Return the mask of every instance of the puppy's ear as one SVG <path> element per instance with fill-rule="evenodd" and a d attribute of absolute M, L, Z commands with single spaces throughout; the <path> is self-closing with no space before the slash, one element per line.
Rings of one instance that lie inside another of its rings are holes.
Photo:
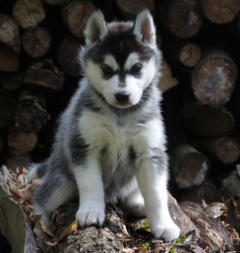
<path fill-rule="evenodd" d="M 102 13 L 99 9 L 98 11 L 95 11 L 90 17 L 87 23 L 86 27 L 84 31 L 86 45 L 90 45 L 98 40 L 102 40 L 104 36 L 106 36 L 108 32 L 107 26 Z"/>
<path fill-rule="evenodd" d="M 156 32 L 154 24 L 153 19 L 148 9 L 144 10 L 137 15 L 133 30 L 134 35 L 136 35 L 140 40 L 145 41 L 146 41 L 151 44 L 155 44 L 156 42 Z"/>

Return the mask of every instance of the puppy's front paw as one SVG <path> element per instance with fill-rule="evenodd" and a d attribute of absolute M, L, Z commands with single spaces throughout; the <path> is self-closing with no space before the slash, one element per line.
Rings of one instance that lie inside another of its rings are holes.
<path fill-rule="evenodd" d="M 76 218 L 79 222 L 80 226 L 84 226 L 86 225 L 88 226 L 93 224 L 97 224 L 101 226 L 103 224 L 105 217 L 104 209 L 100 208 L 82 208 L 80 207 L 76 214 Z"/>
<path fill-rule="evenodd" d="M 152 231 L 155 237 L 158 238 L 163 238 L 166 242 L 171 241 L 179 237 L 180 233 L 180 229 L 172 220 L 168 222 L 163 222 L 159 224 L 153 225 L 152 227 Z"/>

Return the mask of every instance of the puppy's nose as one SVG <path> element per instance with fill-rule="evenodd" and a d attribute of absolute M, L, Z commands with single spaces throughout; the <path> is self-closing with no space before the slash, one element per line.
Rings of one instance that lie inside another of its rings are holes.
<path fill-rule="evenodd" d="M 129 100 L 129 94 L 125 92 L 119 92 L 115 94 L 115 97 L 118 103 L 121 104 L 127 104 Z"/>

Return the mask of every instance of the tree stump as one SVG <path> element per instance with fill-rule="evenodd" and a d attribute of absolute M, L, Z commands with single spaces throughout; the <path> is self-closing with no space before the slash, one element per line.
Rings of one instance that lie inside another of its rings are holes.
<path fill-rule="evenodd" d="M 170 154 L 170 171 L 174 174 L 174 179 L 179 189 L 193 188 L 193 187 L 201 185 L 204 181 L 209 167 L 209 163 L 205 155 L 199 152 L 191 146 L 187 144 L 183 144 L 176 147 Z"/>
<path fill-rule="evenodd" d="M 13 156 L 9 157 L 6 163 L 7 169 L 8 167 L 11 171 L 12 170 L 16 171 L 17 169 L 22 170 L 23 168 L 27 168 L 31 162 L 31 160 L 28 154 L 24 154 L 26 155 L 21 155 Z"/>
<path fill-rule="evenodd" d="M 221 194 L 219 190 L 212 182 L 204 180 L 206 181 L 204 183 L 199 186 L 190 189 L 186 189 L 182 195 L 180 199 L 181 202 L 188 201 L 201 204 L 203 200 L 208 203 L 210 203 L 218 201 L 221 199 Z"/>
<path fill-rule="evenodd" d="M 27 90 L 22 93 L 19 99 L 17 106 L 15 121 L 17 126 L 21 129 L 27 133 L 38 132 L 46 123 L 48 119 L 48 114 L 46 108 L 45 100 L 41 95 L 32 93 Z"/>
<path fill-rule="evenodd" d="M 34 133 L 29 133 L 23 132 L 21 129 L 14 127 L 10 129 L 8 136 L 8 147 L 11 154 L 16 156 L 19 155 L 23 155 L 27 153 L 28 153 L 34 149 L 37 143 L 38 139 L 37 135 Z"/>
<path fill-rule="evenodd" d="M 208 105 L 203 105 L 197 102 L 193 102 L 185 105 L 182 113 L 184 126 L 188 133 L 196 136 L 203 137 L 222 137 L 230 135 L 234 132 L 235 128 L 235 122 L 232 114 L 224 108 L 214 108 Z"/>
<path fill-rule="evenodd" d="M 22 40 L 22 45 L 24 49 L 27 53 L 29 55 L 33 58 L 41 57 L 45 55 L 46 55 L 50 48 L 51 44 L 51 38 L 49 32 L 44 28 L 39 26 L 35 28 L 27 30 L 23 35 Z"/>
<path fill-rule="evenodd" d="M 62 90 L 64 83 L 64 78 L 63 74 L 55 65 L 52 60 L 45 60 L 41 62 L 39 62 L 30 66 L 27 71 L 24 79 L 24 83 L 31 84 L 35 85 L 49 88 L 53 90 Z"/>
<path fill-rule="evenodd" d="M 201 50 L 197 44 L 191 43 L 187 43 L 178 49 L 177 58 L 184 66 L 188 67 L 192 67 L 196 65 L 199 61 L 201 57 Z"/>
<path fill-rule="evenodd" d="M 17 25 L 13 18 L 7 15 L 3 14 L 1 14 L 0 17 L 0 42 L 4 43 L 9 46 L 13 48 L 14 50 L 18 52 L 20 49 L 20 41 L 19 30 Z"/>
<path fill-rule="evenodd" d="M 42 2 L 39 0 L 18 0 L 14 2 L 13 11 L 13 16 L 18 24 L 20 26 L 25 29 L 35 27 L 45 19 L 45 11 L 43 7 Z"/>
<path fill-rule="evenodd" d="M 69 29 L 72 33 L 73 34 L 78 37 L 83 38 L 83 32 L 85 28 L 88 19 L 91 14 L 95 9 L 95 8 L 91 2 L 85 1 L 73 1 L 68 4 L 64 9 L 63 14 L 63 19 L 65 23 Z"/>
<path fill-rule="evenodd" d="M 81 47 L 83 44 L 83 42 L 77 38 L 73 37 L 66 37 L 62 42 L 58 50 L 57 55 L 57 59 L 60 66 L 63 70 L 63 71 L 72 76 L 79 76 L 81 72 L 80 57 L 80 53 Z"/>
<path fill-rule="evenodd" d="M 6 46 L 1 46 L 0 44 L 0 71 L 7 72 L 14 72 L 18 70 L 19 68 L 19 54 L 17 53 L 12 49 Z"/>
<path fill-rule="evenodd" d="M 201 0 L 203 11 L 206 17 L 211 21 L 218 24 L 225 24 L 230 22 L 235 19 L 240 9 L 240 1 L 238 0 L 220 0 L 222 1 L 216 0 Z"/>
<path fill-rule="evenodd" d="M 152 0 L 134 0 L 130 1 L 124 0 L 117 0 L 116 3 L 116 4 L 122 15 L 126 18 L 131 19 L 135 17 L 139 12 L 146 8 L 153 12 L 154 8 L 154 1 Z"/>
<path fill-rule="evenodd" d="M 196 226 L 200 231 L 200 236 L 202 240 L 202 244 L 207 244 L 210 252 L 214 252 L 220 249 L 231 250 L 233 249 L 233 240 L 230 234 L 223 225 L 220 220 L 219 220 L 209 217 L 201 206 L 195 203 L 189 202 L 185 202 L 181 204 L 181 206 L 186 215 L 191 218 Z"/>
<path fill-rule="evenodd" d="M 223 105 L 230 100 L 234 87 L 237 77 L 238 72 L 237 67 L 235 63 L 229 56 L 222 52 L 212 52 L 205 54 L 202 59 L 197 65 L 193 71 L 191 83 L 194 94 L 199 101 L 204 104 L 208 104 L 216 107 Z"/>
<path fill-rule="evenodd" d="M 164 2 L 161 8 L 161 14 L 160 12 L 162 22 L 171 33 L 179 38 L 186 39 L 192 37 L 197 34 L 203 23 L 203 17 L 201 8 L 200 4 L 198 0 L 173 0 Z"/>
<path fill-rule="evenodd" d="M 193 142 L 194 146 L 212 158 L 216 160 L 218 160 L 225 164 L 231 164 L 235 162 L 236 162 L 240 155 L 240 146 L 239 142 L 236 138 L 230 137 L 223 137 L 219 138 L 212 139 L 198 140 L 194 140 Z"/>

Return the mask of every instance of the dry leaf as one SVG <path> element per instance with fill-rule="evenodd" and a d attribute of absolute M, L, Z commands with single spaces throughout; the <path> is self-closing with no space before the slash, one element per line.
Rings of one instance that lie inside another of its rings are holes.
<path fill-rule="evenodd" d="M 143 247 L 142 247 L 138 249 L 138 253 L 147 253 L 147 248 Z"/>
<path fill-rule="evenodd" d="M 63 231 L 63 232 L 59 237 L 57 240 L 58 243 L 62 241 L 65 237 L 71 234 L 72 232 L 77 231 L 78 226 L 78 222 L 76 219 L 67 229 Z"/>
<path fill-rule="evenodd" d="M 5 166 L 2 166 L 0 172 L 0 183 L 6 191 L 17 203 L 21 205 L 26 213 L 29 220 L 33 227 L 33 231 L 35 235 L 36 242 L 43 252 L 46 252 L 47 248 L 55 244 L 55 242 L 51 242 L 53 237 L 54 237 L 52 229 L 50 225 L 39 215 L 33 215 L 32 194 L 32 184 L 28 181 L 27 176 L 27 171 L 24 167 L 22 170 L 17 169 L 16 171 L 10 170 Z"/>

